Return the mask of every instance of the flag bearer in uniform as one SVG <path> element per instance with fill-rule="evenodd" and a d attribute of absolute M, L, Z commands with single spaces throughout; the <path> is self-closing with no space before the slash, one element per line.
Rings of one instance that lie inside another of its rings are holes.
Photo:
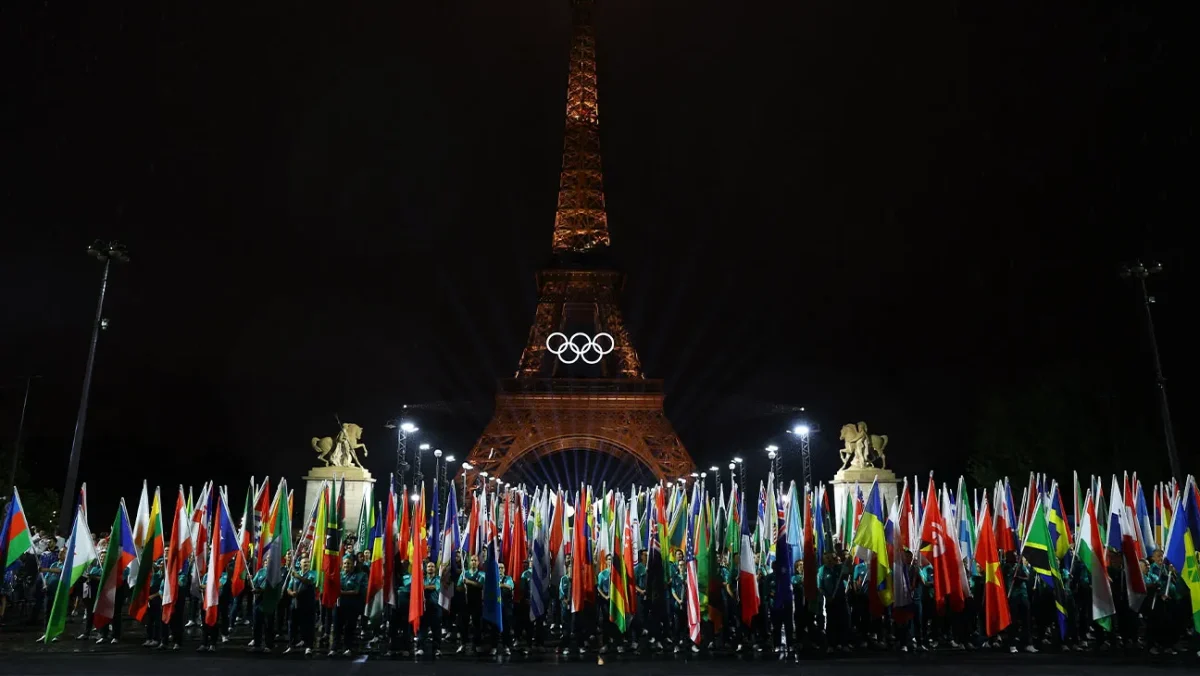
<path fill-rule="evenodd" d="M 275 627 L 274 626 L 275 614 L 266 610 L 264 606 L 265 596 L 270 587 L 269 574 L 270 567 L 276 565 L 269 553 L 264 556 L 263 562 L 260 568 L 251 578 L 253 636 L 248 648 L 256 651 L 266 653 L 271 652 L 274 646 Z"/>
<path fill-rule="evenodd" d="M 675 646 L 674 652 L 679 653 L 684 642 L 688 640 L 688 622 L 686 614 L 686 562 L 681 558 L 675 562 L 670 579 L 669 602 L 669 612 L 671 632 L 671 639 Z"/>
<path fill-rule="evenodd" d="M 190 560 L 184 560 L 176 580 L 164 580 L 164 584 L 175 584 L 175 603 L 167 628 L 170 638 L 172 650 L 177 650 L 182 647 L 184 640 L 184 625 L 187 605 L 187 601 L 190 595 L 190 578 L 191 564 Z M 119 601 L 117 607 L 121 607 Z"/>
<path fill-rule="evenodd" d="M 513 634 L 512 630 L 515 586 L 513 578 L 507 574 L 505 564 L 498 562 L 499 582 L 499 588 L 501 599 L 502 622 L 503 628 L 498 637 L 499 643 L 499 653 L 507 655 L 511 654 L 510 647 L 513 641 Z"/>
<path fill-rule="evenodd" d="M 311 655 L 315 641 L 316 602 L 315 585 L 316 578 L 315 572 L 311 571 L 309 557 L 301 557 L 299 571 L 294 571 L 286 584 L 286 592 L 292 606 L 289 627 L 289 646 L 284 652 L 285 654 L 303 648 L 305 655 Z"/>
<path fill-rule="evenodd" d="M 849 608 L 847 604 L 846 587 L 850 572 L 844 560 L 844 554 L 827 551 L 825 555 L 825 562 L 819 570 L 819 587 L 825 602 L 826 613 L 827 653 L 839 648 L 843 652 L 850 652 Z"/>
<path fill-rule="evenodd" d="M 612 556 L 608 555 L 605 562 L 605 567 L 597 573 L 596 585 L 597 601 L 597 619 L 599 623 L 601 645 L 599 653 L 603 654 L 607 652 L 608 644 L 614 641 L 615 634 L 609 613 L 611 589 L 611 578 Z"/>
<path fill-rule="evenodd" d="M 440 602 L 441 577 L 438 573 L 436 565 L 431 561 L 426 563 L 423 579 L 423 591 L 425 595 L 424 612 L 421 622 L 421 634 L 416 652 L 417 656 L 424 655 L 424 644 L 429 642 L 432 657 L 440 656 L 441 625 L 442 609 Z"/>
<path fill-rule="evenodd" d="M 1009 587 L 1009 605 L 1013 623 L 1010 627 L 1010 653 L 1018 652 L 1018 644 L 1023 645 L 1027 652 L 1037 652 L 1032 643 L 1032 617 L 1029 597 L 1032 584 L 1032 573 L 1029 565 L 1023 560 L 1019 561 L 1017 552 L 1009 551 L 1006 555 L 1006 561 L 1002 569 L 1006 583 Z"/>
<path fill-rule="evenodd" d="M 161 620 L 162 612 L 162 593 L 164 581 L 164 570 L 165 559 L 161 557 L 154 561 L 154 568 L 151 577 L 145 622 L 148 636 L 145 646 L 153 648 L 162 648 L 165 640 L 164 627 Z"/>
<path fill-rule="evenodd" d="M 458 587 L 466 594 L 466 610 L 468 641 L 462 642 L 457 650 L 461 653 L 469 645 L 469 652 L 474 653 L 481 643 L 483 590 L 484 574 L 479 568 L 479 559 L 477 555 L 471 555 L 468 561 L 468 567 L 460 575 Z"/>
<path fill-rule="evenodd" d="M 408 621 L 408 614 L 411 595 L 413 591 L 411 569 L 409 560 L 399 561 L 396 570 L 396 590 L 395 594 L 396 604 L 391 613 L 392 617 L 389 626 L 389 654 L 394 651 L 399 652 L 401 656 L 405 657 L 409 656 L 413 641 L 411 625 Z"/>
<path fill-rule="evenodd" d="M 352 554 L 343 558 L 343 571 L 341 575 L 341 588 L 334 615 L 334 646 L 329 653 L 329 657 L 336 656 L 340 647 L 342 656 L 353 656 L 357 647 L 357 624 L 359 616 L 363 615 L 366 577 L 358 571 L 357 561 Z"/>
<path fill-rule="evenodd" d="M 544 594 L 546 601 L 543 615 L 535 619 L 529 620 L 530 607 L 533 596 L 532 586 L 533 582 L 532 557 L 528 560 L 526 570 L 521 573 L 520 582 L 524 601 L 519 605 L 516 611 L 517 617 L 524 616 L 525 640 L 528 648 L 534 649 L 538 652 L 544 652 L 545 633 L 546 629 L 545 622 L 545 616 L 549 612 L 549 594 Z"/>
<path fill-rule="evenodd" d="M 560 578 L 559 587 L 559 593 L 562 633 L 562 655 L 568 654 L 574 644 L 575 636 L 574 630 L 575 624 L 572 609 L 572 580 L 571 573 L 572 559 L 568 554 L 565 558 L 565 574 Z M 579 650 L 582 655 L 585 650 L 581 645 Z"/>
<path fill-rule="evenodd" d="M 97 549 L 97 558 L 85 572 L 83 580 L 85 588 L 84 596 L 85 600 L 84 607 L 83 633 L 78 636 L 76 640 L 84 640 L 89 638 L 93 629 L 93 615 L 96 596 L 103 570 L 102 564 L 106 555 L 106 549 Z"/>

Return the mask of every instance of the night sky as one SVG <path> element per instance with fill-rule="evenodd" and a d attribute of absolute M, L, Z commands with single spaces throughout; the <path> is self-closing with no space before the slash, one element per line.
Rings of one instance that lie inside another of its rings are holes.
<path fill-rule="evenodd" d="M 0 320 L 0 435 L 9 445 L 20 412 L 21 375 L 36 373 L 23 464 L 39 485 L 61 487 L 102 267 L 84 249 L 97 237 L 122 239 L 134 260 L 112 272 L 80 471 L 100 505 L 135 496 L 143 477 L 172 496 L 176 483 L 228 482 L 235 503 L 248 475 L 287 475 L 294 485 L 313 459 L 308 439 L 336 433 L 335 414 L 366 427 L 370 469 L 384 474 L 394 461 L 394 436 L 382 425 L 408 404 L 425 440 L 464 457 L 490 415 L 496 378 L 512 376 L 534 314 L 534 271 L 548 261 L 561 152 L 570 19 L 566 0 L 336 3 L 12 0 L 0 9 L 6 96 L 2 98 Z M 647 373 L 666 380 L 668 414 L 699 465 L 724 464 L 738 451 L 765 465 L 762 447 L 800 419 L 818 425 L 816 470 L 826 477 L 836 468 L 837 428 L 860 418 L 891 439 L 888 458 L 904 474 L 937 470 L 947 482 L 963 470 L 979 408 L 990 394 L 1065 364 L 1112 373 L 1126 408 L 1156 420 L 1152 369 L 1137 292 L 1116 276 L 1117 263 L 1141 256 L 1161 260 L 1168 270 L 1151 281 L 1185 469 L 1193 469 L 1183 320 L 1196 275 L 1180 236 L 1195 221 L 1194 46 L 1181 39 L 1186 21 L 1135 2 L 1089 11 L 1050 2 L 772 2 L 599 0 L 596 11 L 605 184 L 614 255 L 628 276 L 625 314 Z M 1163 454 L 1130 460 L 1130 469 L 1164 473 Z"/>

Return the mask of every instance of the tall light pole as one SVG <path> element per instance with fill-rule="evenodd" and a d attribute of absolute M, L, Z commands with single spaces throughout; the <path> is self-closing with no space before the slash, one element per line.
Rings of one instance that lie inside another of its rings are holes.
<path fill-rule="evenodd" d="M 771 471 L 774 475 L 777 481 L 781 480 L 782 466 L 782 454 L 778 453 L 779 449 L 778 445 L 770 444 L 765 449 L 768 455 L 770 462 Z"/>
<path fill-rule="evenodd" d="M 13 455 L 10 473 L 9 486 L 14 488 L 16 484 L 16 475 L 20 456 L 22 448 L 23 432 L 32 380 L 42 377 L 39 375 L 25 377 L 26 384 L 20 416 L 13 451 Z"/>
<path fill-rule="evenodd" d="M 743 492 L 746 490 L 745 475 L 745 465 L 741 457 L 734 457 L 733 462 L 738 466 L 738 476 L 739 490 Z"/>
<path fill-rule="evenodd" d="M 709 471 L 714 477 L 715 486 L 718 493 L 722 492 L 722 488 L 720 478 L 720 470 L 719 466 L 714 465 L 709 468 Z"/>
<path fill-rule="evenodd" d="M 110 269 L 113 262 L 126 263 L 129 259 L 125 246 L 117 241 L 108 241 L 96 240 L 87 250 L 89 254 L 104 263 L 99 295 L 92 330 L 81 396 L 68 463 L 66 478 L 59 515 L 59 528 L 65 533 L 69 527 L 74 514 L 73 508 L 79 461 L 85 426 L 90 388 L 92 378 L 99 332 L 107 327 L 108 321 L 102 315 Z"/>
<path fill-rule="evenodd" d="M 423 452 L 432 448 L 428 442 L 419 444 L 415 459 L 416 461 L 413 478 L 413 484 L 415 488 L 422 484 L 424 480 L 423 469 Z"/>
<path fill-rule="evenodd" d="M 404 483 L 406 474 L 409 468 L 407 446 L 407 442 L 409 437 L 419 431 L 419 427 L 410 421 L 406 421 L 401 419 L 396 419 L 385 424 L 386 429 L 398 429 L 398 440 L 396 456 L 396 469 L 395 473 L 403 485 Z"/>
<path fill-rule="evenodd" d="M 1166 380 L 1163 372 L 1152 314 L 1151 306 L 1155 301 L 1154 296 L 1149 295 L 1146 280 L 1150 275 L 1162 272 L 1163 266 L 1158 261 L 1145 266 L 1141 261 L 1135 261 L 1133 265 L 1121 265 L 1120 276 L 1125 279 L 1136 279 L 1141 291 L 1148 333 L 1151 345 L 1164 434 L 1172 475 L 1178 481 L 1183 479 L 1177 453 L 1166 388 Z"/>
<path fill-rule="evenodd" d="M 806 488 L 812 483 L 811 452 L 810 445 L 810 434 L 820 430 L 805 424 L 798 424 L 787 432 L 793 435 L 800 441 L 804 484 Z"/>

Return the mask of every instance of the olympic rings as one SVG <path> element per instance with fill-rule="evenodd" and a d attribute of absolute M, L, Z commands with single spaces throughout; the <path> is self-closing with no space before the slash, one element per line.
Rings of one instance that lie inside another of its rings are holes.
<path fill-rule="evenodd" d="M 611 335 L 605 332 L 599 333 L 592 337 L 582 332 L 577 332 L 568 338 L 563 332 L 554 332 L 547 337 L 546 346 L 551 353 L 557 356 L 562 363 L 571 364 L 581 359 L 585 363 L 592 365 L 598 364 L 604 356 L 612 352 L 615 347 L 615 341 Z M 601 345 L 601 338 L 607 338 L 607 348 Z M 589 354 L 594 354 L 594 359 L 589 358 Z M 580 343 L 579 338 L 584 339 Z"/>

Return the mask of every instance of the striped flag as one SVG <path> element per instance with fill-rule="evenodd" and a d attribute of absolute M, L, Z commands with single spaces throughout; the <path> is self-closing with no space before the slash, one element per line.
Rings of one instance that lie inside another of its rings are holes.
<path fill-rule="evenodd" d="M 116 607 L 116 594 L 119 586 L 124 584 L 122 577 L 123 573 L 136 559 L 137 555 L 124 501 L 122 498 L 112 526 L 108 549 L 102 567 L 102 574 L 94 606 L 93 625 L 96 629 L 101 629 L 114 619 L 120 609 Z"/>

